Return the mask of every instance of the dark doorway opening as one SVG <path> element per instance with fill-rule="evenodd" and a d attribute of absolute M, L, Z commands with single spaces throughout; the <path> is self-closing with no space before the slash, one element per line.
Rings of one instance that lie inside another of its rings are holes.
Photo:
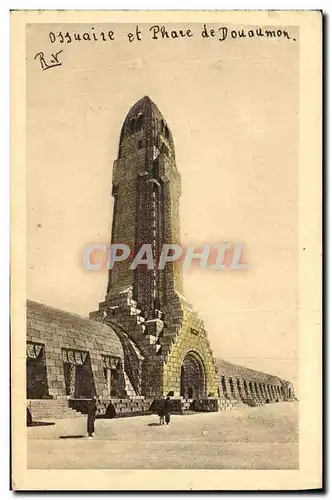
<path fill-rule="evenodd" d="M 116 357 L 108 356 L 104 355 L 104 366 L 103 370 L 105 383 L 107 388 L 107 393 L 109 396 L 117 398 L 123 396 L 123 387 L 122 366 L 121 359 Z"/>
<path fill-rule="evenodd" d="M 181 379 L 180 392 L 181 396 L 187 399 L 195 399 L 200 398 L 205 396 L 205 377 L 203 365 L 201 361 L 198 356 L 193 353 L 188 353 L 185 357 L 182 364 L 181 371 Z"/>
<path fill-rule="evenodd" d="M 40 399 L 44 398 L 48 396 L 48 389 L 47 376 L 44 353 L 44 346 L 31 344 L 31 350 L 34 354 L 30 354 L 26 361 L 26 381 L 27 399 Z"/>
<path fill-rule="evenodd" d="M 88 353 L 80 353 L 76 351 L 72 357 L 72 360 L 64 362 L 64 376 L 65 380 L 66 394 L 72 398 L 92 398 L 95 394 L 95 388 L 91 366 L 90 357 Z"/>
<path fill-rule="evenodd" d="M 77 365 L 76 370 L 76 385 L 75 396 L 79 398 L 79 397 L 84 398 L 91 398 L 95 393 L 94 388 L 93 377 L 91 368 L 90 363 L 88 363 L 81 365 Z"/>

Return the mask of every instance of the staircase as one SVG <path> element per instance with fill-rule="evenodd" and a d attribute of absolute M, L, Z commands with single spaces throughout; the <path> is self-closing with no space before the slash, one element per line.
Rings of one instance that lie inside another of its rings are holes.
<path fill-rule="evenodd" d="M 125 389 L 126 393 L 129 398 L 132 398 L 136 396 L 135 390 L 134 389 L 126 372 L 124 374 L 125 385 Z"/>
<path fill-rule="evenodd" d="M 27 406 L 30 412 L 33 422 L 48 420 L 62 419 L 79 417 L 83 415 L 82 414 L 73 409 L 69 407 L 67 399 L 53 399 L 39 400 L 28 400 L 28 404 Z"/>
<path fill-rule="evenodd" d="M 137 303 L 132 297 L 132 290 L 129 286 L 126 290 L 104 302 L 99 304 L 99 310 L 94 312 L 90 313 L 89 317 L 94 320 L 104 322 L 113 328 L 119 327 L 126 332 L 130 332 L 130 339 L 137 343 L 145 356 L 158 353 L 162 347 L 158 341 L 159 334 L 163 326 L 163 322 L 158 318 L 152 320 L 146 321 L 138 307 Z"/>

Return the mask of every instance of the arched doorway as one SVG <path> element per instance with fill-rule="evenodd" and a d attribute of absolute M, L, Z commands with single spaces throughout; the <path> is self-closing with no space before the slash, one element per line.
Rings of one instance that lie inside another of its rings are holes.
<path fill-rule="evenodd" d="M 186 399 L 196 399 L 205 396 L 205 375 L 204 371 L 203 364 L 198 355 L 190 351 L 185 357 L 182 364 L 181 369 L 181 390 L 180 395 Z"/>

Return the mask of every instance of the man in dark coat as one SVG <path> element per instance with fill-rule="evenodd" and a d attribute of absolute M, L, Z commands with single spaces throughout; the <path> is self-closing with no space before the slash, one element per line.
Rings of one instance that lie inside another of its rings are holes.
<path fill-rule="evenodd" d="M 159 420 L 160 418 L 159 423 L 160 425 L 164 425 L 165 421 L 165 402 L 164 398 L 162 398 L 160 403 L 160 407 L 158 412 Z"/>
<path fill-rule="evenodd" d="M 170 397 L 167 396 L 165 400 L 164 406 L 165 420 L 166 424 L 169 425 L 170 423 L 170 418 L 171 406 L 171 402 Z"/>
<path fill-rule="evenodd" d="M 95 431 L 95 427 L 94 424 L 96 416 L 97 410 L 97 405 L 96 396 L 94 396 L 90 402 L 89 400 L 88 406 L 88 410 L 87 427 L 88 437 L 92 438 Z"/>

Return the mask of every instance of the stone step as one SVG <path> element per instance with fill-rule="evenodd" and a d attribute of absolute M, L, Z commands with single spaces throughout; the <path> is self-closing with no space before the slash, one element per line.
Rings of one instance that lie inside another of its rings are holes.
<path fill-rule="evenodd" d="M 73 418 L 81 416 L 82 414 L 69 407 L 69 403 L 67 399 L 63 398 L 64 399 L 46 400 L 29 400 L 27 406 L 30 412 L 33 421 L 47 418 L 48 419 L 56 419 Z"/>
<path fill-rule="evenodd" d="M 71 413 L 76 410 L 69 408 L 54 409 L 52 408 L 44 409 L 29 407 L 30 411 L 32 411 L 36 414 L 44 414 L 49 413 L 51 414 L 55 412 L 55 410 L 57 414 L 64 413 Z"/>
<path fill-rule="evenodd" d="M 32 404 L 39 405 L 48 405 L 46 404 L 54 405 L 58 404 L 60 405 L 66 403 L 68 400 L 67 396 L 62 398 L 58 398 L 38 399 L 28 399 L 28 402 Z"/>
<path fill-rule="evenodd" d="M 126 372 L 124 373 L 125 385 L 125 389 L 127 394 L 130 398 L 134 396 L 135 396 L 135 391 Z"/>
<path fill-rule="evenodd" d="M 73 418 L 77 418 L 81 416 L 83 415 L 81 414 L 77 414 L 77 412 L 76 412 L 73 414 L 57 414 L 51 413 L 53 414 L 47 414 L 37 415 L 32 412 L 32 414 L 30 411 L 31 416 L 33 421 L 41 421 L 45 419 L 50 419 L 56 420 L 60 419 Z"/>
<path fill-rule="evenodd" d="M 29 407 L 30 411 L 32 411 L 37 414 L 51 413 L 55 413 L 57 414 L 67 412 L 76 411 L 68 408 L 44 408 L 46 409 L 41 408 Z"/>
<path fill-rule="evenodd" d="M 32 410 L 41 412 L 48 411 L 61 411 L 64 409 L 68 409 L 68 405 L 67 407 L 57 406 L 52 407 L 50 406 L 45 407 L 29 405 L 29 408 L 34 409 Z"/>
<path fill-rule="evenodd" d="M 68 403 L 67 402 L 63 404 L 46 405 L 34 404 L 33 404 L 28 405 L 34 408 L 46 409 L 47 408 L 54 409 L 68 407 Z"/>
<path fill-rule="evenodd" d="M 35 414 L 34 412 L 30 413 L 34 422 L 35 421 L 46 419 L 57 419 L 76 418 L 83 415 L 76 412 L 70 413 L 57 413 L 51 412 L 53 413 Z"/>
<path fill-rule="evenodd" d="M 141 310 L 134 307 L 130 307 L 130 308 L 129 312 L 131 316 L 138 316 L 141 312 Z"/>
<path fill-rule="evenodd" d="M 59 412 L 69 412 L 73 411 L 73 409 L 68 407 L 54 408 L 49 408 L 51 407 L 45 408 L 31 406 L 27 406 L 34 411 L 39 413 L 44 412 L 52 412 L 55 410 Z"/>

